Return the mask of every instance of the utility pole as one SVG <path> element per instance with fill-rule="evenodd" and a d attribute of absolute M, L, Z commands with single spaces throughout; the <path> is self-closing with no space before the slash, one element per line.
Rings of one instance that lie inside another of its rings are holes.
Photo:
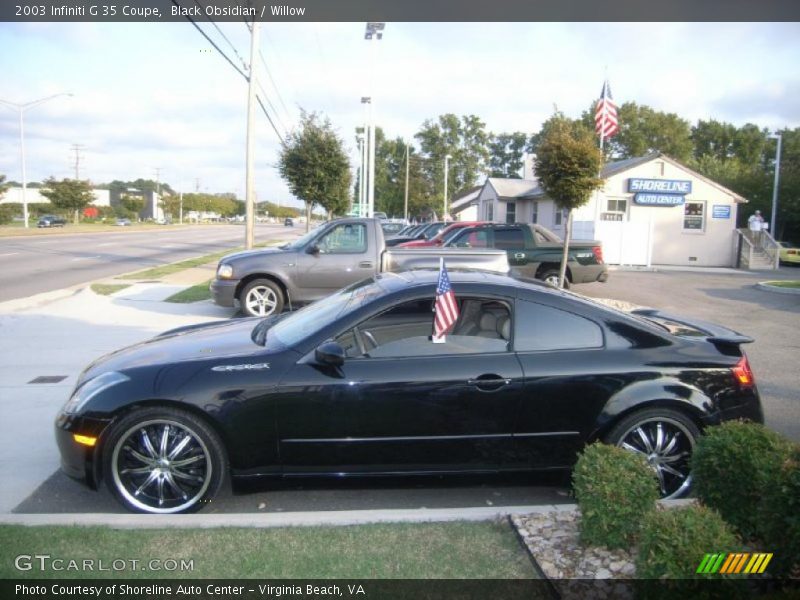
<path fill-rule="evenodd" d="M 259 51 L 260 21 L 256 18 L 252 21 L 248 89 L 246 155 L 246 221 L 245 226 L 246 232 L 245 249 L 252 249 L 254 245 L 255 209 L 254 168 L 255 130 L 256 84 L 256 75 L 255 64 Z"/>
<path fill-rule="evenodd" d="M 195 178 L 195 193 L 199 193 L 200 187 L 200 178 Z"/>
<path fill-rule="evenodd" d="M 368 22 L 366 25 L 365 37 L 370 43 L 370 93 L 368 145 L 369 147 L 369 179 L 367 205 L 367 217 L 372 218 L 374 213 L 374 188 L 375 166 L 375 133 L 373 92 L 374 88 L 375 43 L 382 38 L 385 22 Z"/>
<path fill-rule="evenodd" d="M 447 220 L 448 202 L 448 173 L 449 159 L 452 157 L 449 154 L 445 156 L 444 163 L 444 199 L 443 206 L 444 210 L 442 219 L 445 221 Z"/>
<path fill-rule="evenodd" d="M 408 222 L 408 205 L 409 183 L 409 168 L 410 150 L 410 146 L 408 142 L 406 145 L 406 167 L 405 182 L 404 205 L 404 219 Z"/>
<path fill-rule="evenodd" d="M 771 234 L 774 239 L 778 239 L 778 235 L 776 229 L 776 222 L 778 206 L 778 192 L 780 177 L 780 163 L 781 157 L 782 135 L 779 131 L 768 136 L 771 139 L 777 139 L 776 157 L 773 189 L 770 231 Z"/>
<path fill-rule="evenodd" d="M 71 149 L 74 153 L 74 161 L 73 165 L 75 174 L 75 180 L 80 180 L 80 164 L 81 156 L 80 154 L 83 149 L 85 149 L 85 146 L 78 144 L 72 144 Z"/>
<path fill-rule="evenodd" d="M 362 169 L 364 178 L 364 184 L 361 191 L 360 198 L 360 205 L 359 216 L 363 217 L 367 216 L 368 190 L 371 177 L 369 173 L 369 152 L 368 154 L 369 142 L 368 108 L 366 105 L 371 103 L 371 97 L 361 97 L 361 103 L 365 105 L 365 114 L 364 135 L 361 156 Z"/>

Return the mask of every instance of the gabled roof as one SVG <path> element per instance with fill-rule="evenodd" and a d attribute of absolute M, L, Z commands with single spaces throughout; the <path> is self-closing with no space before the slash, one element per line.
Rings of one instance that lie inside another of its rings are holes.
<path fill-rule="evenodd" d="M 450 206 L 450 211 L 456 213 L 470 205 L 470 203 L 476 200 L 483 186 L 474 186 L 463 191 L 452 198 Z"/>
<path fill-rule="evenodd" d="M 497 195 L 501 199 L 512 199 L 538 195 L 542 192 L 538 180 L 506 178 L 495 178 L 489 177 L 486 184 L 491 185 Z"/>

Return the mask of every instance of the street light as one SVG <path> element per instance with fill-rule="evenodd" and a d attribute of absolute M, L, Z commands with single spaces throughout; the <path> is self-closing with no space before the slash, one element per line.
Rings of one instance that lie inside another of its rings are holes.
<path fill-rule="evenodd" d="M 771 139 L 777 139 L 777 144 L 775 170 L 772 204 L 772 212 L 770 222 L 770 228 L 773 238 L 777 239 L 776 222 L 778 199 L 778 192 L 780 172 L 780 164 L 782 141 L 782 135 L 779 131 L 768 136 Z"/>
<path fill-rule="evenodd" d="M 367 22 L 365 30 L 365 40 L 369 41 L 371 46 L 370 57 L 370 89 L 369 108 L 368 151 L 368 169 L 369 173 L 367 205 L 367 216 L 371 218 L 374 212 L 374 184 L 375 162 L 375 136 L 374 115 L 372 99 L 374 88 L 374 77 L 375 47 L 374 43 L 382 39 L 385 26 L 385 22 Z"/>
<path fill-rule="evenodd" d="M 448 202 L 448 173 L 449 159 L 452 158 L 450 154 L 444 156 L 444 207 L 443 220 L 446 221 L 447 220 Z"/>
<path fill-rule="evenodd" d="M 29 216 L 28 212 L 27 195 L 26 165 L 25 158 L 24 129 L 24 111 L 33 107 L 60 96 L 73 96 L 73 93 L 58 93 L 53 95 L 25 103 L 15 103 L 0 99 L 0 103 L 8 107 L 19 111 L 20 150 L 21 154 L 22 199 L 23 209 L 24 227 L 28 229 L 29 225 L 28 220 Z"/>
<path fill-rule="evenodd" d="M 370 133 L 372 126 L 370 122 L 371 108 L 371 97 L 365 96 L 361 96 L 361 102 L 364 107 L 365 116 L 364 133 L 364 138 L 362 146 L 362 159 L 364 183 L 360 200 L 361 204 L 359 216 L 363 217 L 368 216 L 369 191 L 372 184 L 374 174 L 374 170 L 370 169 L 370 155 L 369 148 L 374 142 L 374 137 Z"/>

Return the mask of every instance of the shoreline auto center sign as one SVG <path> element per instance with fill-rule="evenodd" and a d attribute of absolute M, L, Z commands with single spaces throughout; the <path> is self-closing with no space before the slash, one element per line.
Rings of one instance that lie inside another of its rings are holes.
<path fill-rule="evenodd" d="M 652 179 L 630 178 L 628 182 L 628 191 L 634 193 L 634 203 L 647 206 L 676 206 L 684 204 L 686 195 L 692 192 L 692 182 L 688 180 L 670 180 Z"/>

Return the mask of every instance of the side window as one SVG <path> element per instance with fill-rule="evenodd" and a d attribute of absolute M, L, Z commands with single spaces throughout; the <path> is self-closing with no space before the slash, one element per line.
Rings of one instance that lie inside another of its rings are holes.
<path fill-rule="evenodd" d="M 516 202 L 506 202 L 506 224 L 512 224 L 516 222 Z"/>
<path fill-rule="evenodd" d="M 335 227 L 320 239 L 317 243 L 321 254 L 350 254 L 363 253 L 367 251 L 366 228 L 364 224 L 352 223 L 345 223 Z"/>
<path fill-rule="evenodd" d="M 488 236 L 489 235 L 488 231 L 484 229 L 478 230 L 473 229 L 461 232 L 453 241 L 451 245 L 456 247 L 473 248 L 485 248 L 489 247 Z"/>
<path fill-rule="evenodd" d="M 491 353 L 508 351 L 511 331 L 511 312 L 505 303 L 488 299 L 471 298 L 459 299 L 459 317 L 450 333 L 446 335 L 444 343 L 432 343 L 431 338 L 433 331 L 433 297 L 404 303 L 371 318 L 335 338 L 345 349 L 347 358 L 407 358 L 443 355 Z"/>
<path fill-rule="evenodd" d="M 514 331 L 514 347 L 518 352 L 598 348 L 603 347 L 603 336 L 601 328 L 593 321 L 569 312 L 525 300 L 516 300 L 516 321 Z"/>
<path fill-rule="evenodd" d="M 505 229 L 497 229 L 494 231 L 495 241 L 495 248 L 507 250 L 510 249 L 524 249 L 524 241 L 523 232 L 518 228 L 507 228 Z"/>

